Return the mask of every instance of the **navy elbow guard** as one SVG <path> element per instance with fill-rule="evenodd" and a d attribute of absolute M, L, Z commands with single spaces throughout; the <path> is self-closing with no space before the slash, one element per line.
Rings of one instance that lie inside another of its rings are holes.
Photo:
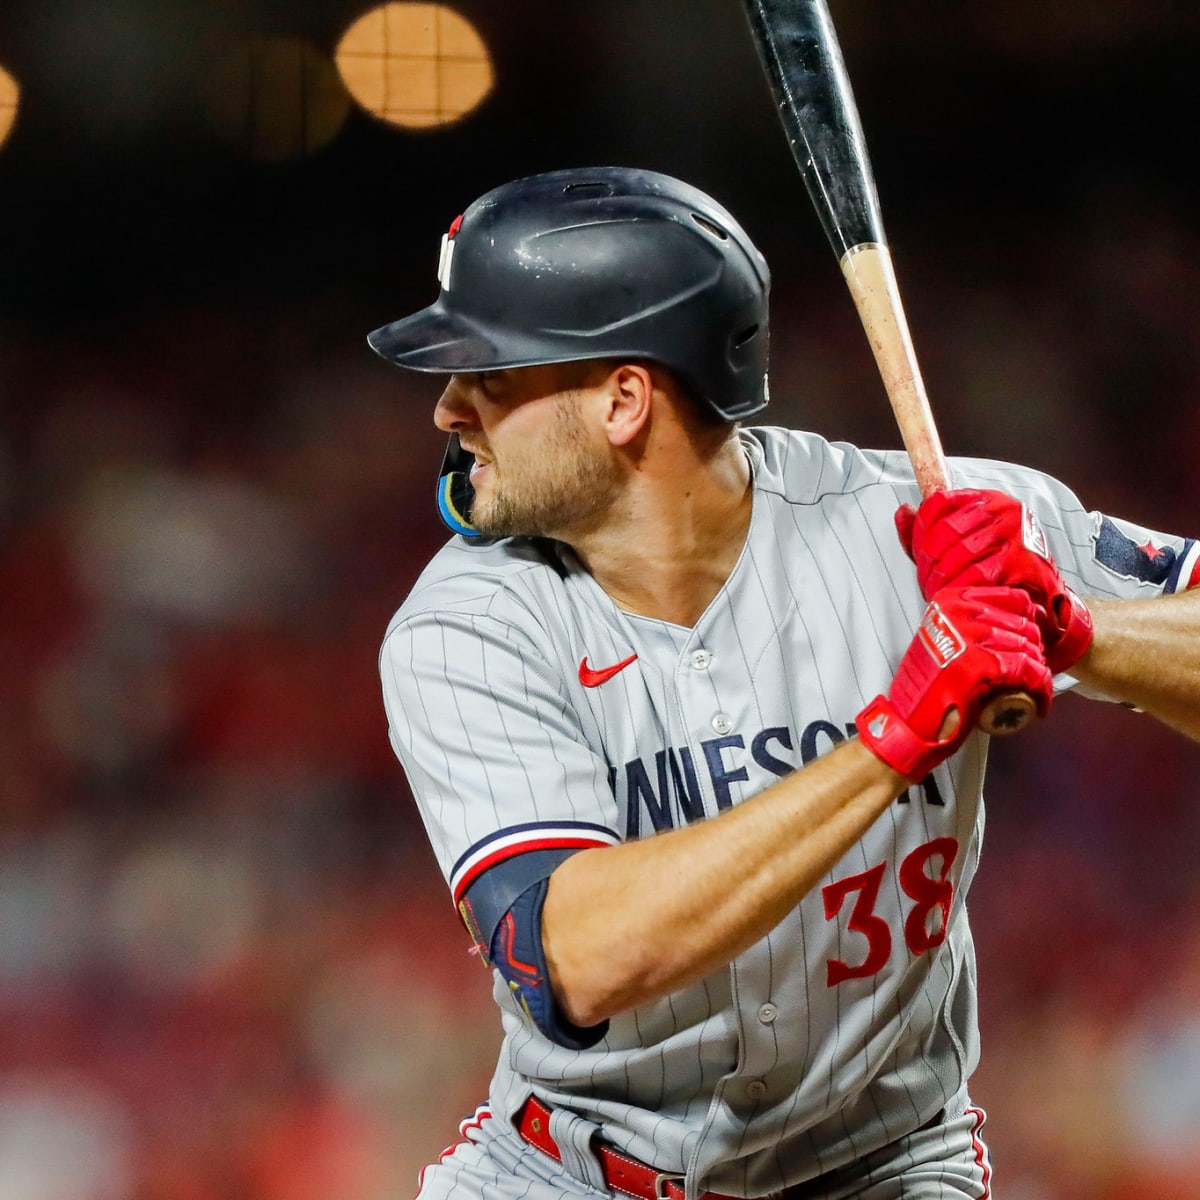
<path fill-rule="evenodd" d="M 495 929 L 490 946 L 491 962 L 505 980 L 514 997 L 537 1028 L 550 1040 L 569 1049 L 583 1050 L 592 1047 L 607 1034 L 608 1021 L 589 1028 L 581 1028 L 570 1023 L 560 1011 L 553 993 L 541 935 L 543 907 L 550 881 L 546 877 L 523 891 L 504 914 Z"/>

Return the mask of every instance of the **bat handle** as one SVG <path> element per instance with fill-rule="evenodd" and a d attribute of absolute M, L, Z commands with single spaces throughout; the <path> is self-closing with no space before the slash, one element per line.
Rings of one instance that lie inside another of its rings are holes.
<path fill-rule="evenodd" d="M 949 468 L 944 455 L 913 346 L 888 246 L 882 243 L 862 243 L 848 249 L 839 262 L 871 347 L 923 496 L 951 487 Z M 1036 714 L 1036 703 L 1028 693 L 1017 691 L 996 694 L 987 704 L 978 724 L 985 733 L 1004 736 L 1020 732 Z"/>
<path fill-rule="evenodd" d="M 1028 693 L 1021 691 L 997 693 L 986 705 L 979 719 L 979 728 L 988 735 L 1006 736 L 1021 732 L 1037 713 L 1036 702 Z"/>

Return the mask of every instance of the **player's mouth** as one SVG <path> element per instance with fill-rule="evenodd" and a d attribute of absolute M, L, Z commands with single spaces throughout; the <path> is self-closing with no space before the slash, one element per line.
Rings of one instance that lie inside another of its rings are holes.
<path fill-rule="evenodd" d="M 490 468 L 494 460 L 486 450 L 471 444 L 460 437 L 460 445 L 463 450 L 472 455 L 474 461 L 469 472 L 469 478 L 472 484 Z"/>

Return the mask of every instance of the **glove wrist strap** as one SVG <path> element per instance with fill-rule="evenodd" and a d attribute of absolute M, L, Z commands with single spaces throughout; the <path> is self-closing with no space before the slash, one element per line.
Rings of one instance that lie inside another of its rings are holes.
<path fill-rule="evenodd" d="M 1094 634 L 1093 620 L 1087 605 L 1068 587 L 1062 597 L 1066 602 L 1067 613 L 1057 613 L 1062 633 L 1051 644 L 1047 645 L 1047 657 L 1056 672 L 1067 670 L 1083 656 L 1091 645 Z"/>
<path fill-rule="evenodd" d="M 860 738 L 877 757 L 914 783 L 919 783 L 952 752 L 954 737 L 941 741 L 926 741 L 907 723 L 887 697 L 879 694 L 855 718 Z"/>

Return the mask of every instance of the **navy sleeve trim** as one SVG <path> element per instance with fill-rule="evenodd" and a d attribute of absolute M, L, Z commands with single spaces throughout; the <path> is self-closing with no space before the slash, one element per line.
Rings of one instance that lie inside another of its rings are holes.
<path fill-rule="evenodd" d="M 1200 543 L 1193 539 L 1187 539 L 1165 580 L 1164 593 L 1171 593 L 1200 586 Z"/>
<path fill-rule="evenodd" d="M 579 849 L 619 844 L 620 840 L 617 834 L 601 825 L 584 822 L 565 821 L 528 823 L 508 827 L 492 834 L 476 843 L 457 860 L 450 876 L 450 884 L 455 904 L 459 904 L 476 879 L 491 871 L 503 862 L 541 850 Z"/>

